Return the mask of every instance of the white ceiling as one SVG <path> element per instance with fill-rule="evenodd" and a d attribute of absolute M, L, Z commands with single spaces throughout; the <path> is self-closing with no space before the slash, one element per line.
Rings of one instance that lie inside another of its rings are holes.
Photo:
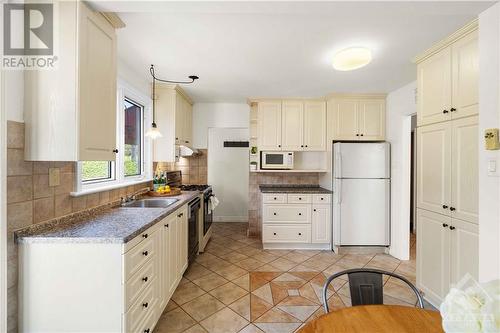
<path fill-rule="evenodd" d="M 92 4 L 99 10 L 118 12 L 127 27 L 118 31 L 118 52 L 122 61 L 149 81 L 149 64 L 155 64 L 157 76 L 171 79 L 183 79 L 192 74 L 198 75 L 200 80 L 185 88 L 196 102 L 243 102 L 248 97 L 318 97 L 333 92 L 389 92 L 416 79 L 416 70 L 411 58 L 474 18 L 493 3 L 476 1 L 461 2 L 232 2 L 98 1 Z M 350 72 L 339 72 L 332 69 L 331 62 L 332 53 L 349 46 L 365 46 L 373 49 L 373 62 L 366 67 Z"/>

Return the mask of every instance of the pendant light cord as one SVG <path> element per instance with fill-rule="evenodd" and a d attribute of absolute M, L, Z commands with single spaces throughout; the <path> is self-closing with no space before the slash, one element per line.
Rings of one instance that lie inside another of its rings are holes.
<path fill-rule="evenodd" d="M 154 65 L 151 65 L 150 69 L 150 73 L 154 80 L 160 81 L 161 82 L 179 84 L 190 84 L 194 82 L 195 80 L 199 79 L 199 77 L 195 75 L 191 75 L 187 77 L 192 81 L 180 81 L 166 80 L 158 78 L 155 75 Z"/>

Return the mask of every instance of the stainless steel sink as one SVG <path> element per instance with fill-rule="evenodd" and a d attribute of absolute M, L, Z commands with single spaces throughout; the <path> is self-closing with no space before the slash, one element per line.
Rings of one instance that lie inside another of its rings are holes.
<path fill-rule="evenodd" d="M 122 207 L 127 207 L 148 208 L 166 208 L 171 205 L 178 201 L 180 199 L 172 198 L 165 198 L 161 199 L 144 199 L 138 200 L 123 204 Z"/>

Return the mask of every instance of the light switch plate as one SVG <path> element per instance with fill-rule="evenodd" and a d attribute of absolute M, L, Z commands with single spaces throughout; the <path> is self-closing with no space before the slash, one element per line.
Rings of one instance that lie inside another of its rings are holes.
<path fill-rule="evenodd" d="M 60 184 L 60 168 L 49 168 L 49 185 L 50 187 L 59 186 Z"/>
<path fill-rule="evenodd" d="M 494 158 L 489 158 L 487 161 L 487 168 L 488 176 L 492 177 L 496 177 L 500 176 L 499 169 L 500 167 L 497 159 L 493 157 Z"/>

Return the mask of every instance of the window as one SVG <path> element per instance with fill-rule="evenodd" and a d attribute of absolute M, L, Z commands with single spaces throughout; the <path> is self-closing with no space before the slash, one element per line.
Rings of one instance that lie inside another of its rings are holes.
<path fill-rule="evenodd" d="M 150 98 L 139 93 L 122 82 L 120 82 L 118 91 L 117 124 L 117 143 L 118 153 L 116 156 L 116 161 L 86 161 L 78 163 L 78 181 L 76 194 L 88 192 L 95 192 L 96 190 L 114 188 L 136 183 L 150 180 L 152 172 L 152 164 L 151 143 L 150 139 L 144 137 L 144 126 L 151 122 L 150 115 Z"/>

